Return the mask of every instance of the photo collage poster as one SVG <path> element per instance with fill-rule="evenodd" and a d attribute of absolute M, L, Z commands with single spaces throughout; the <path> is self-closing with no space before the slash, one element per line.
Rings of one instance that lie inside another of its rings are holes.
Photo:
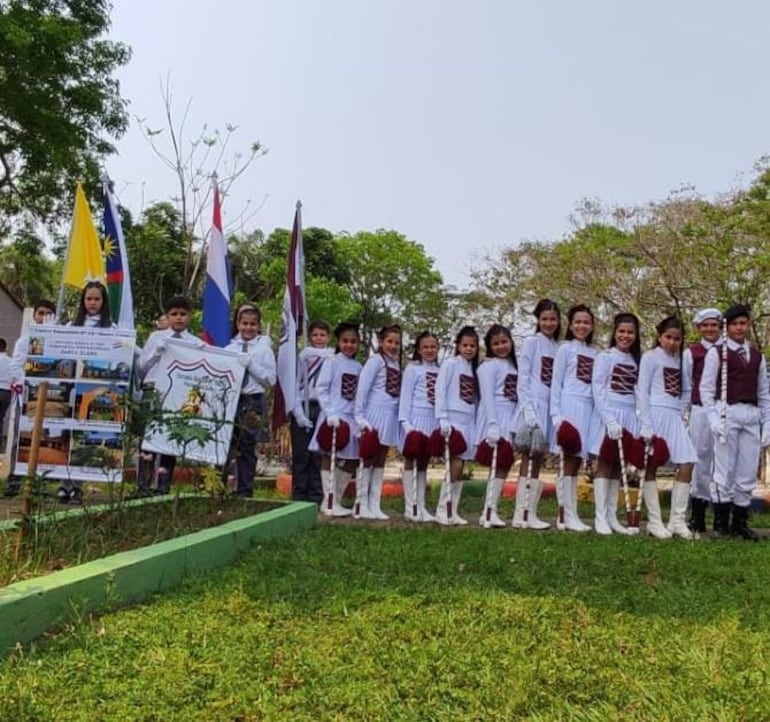
<path fill-rule="evenodd" d="M 40 399 L 40 382 L 48 382 L 38 460 L 37 473 L 49 478 L 88 481 L 122 481 L 123 455 L 123 424 L 127 395 L 131 393 L 131 377 L 135 348 L 135 330 L 42 325 L 34 325 L 27 329 L 28 344 L 24 386 L 14 468 L 14 475 L 25 476 L 28 469 L 33 422 Z"/>

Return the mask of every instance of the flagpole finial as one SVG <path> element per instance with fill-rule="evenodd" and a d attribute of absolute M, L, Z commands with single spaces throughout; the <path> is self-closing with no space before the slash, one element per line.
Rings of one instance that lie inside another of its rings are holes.
<path fill-rule="evenodd" d="M 299 198 L 296 202 L 296 209 L 301 209 L 302 205 L 301 199 L 300 201 Z"/>

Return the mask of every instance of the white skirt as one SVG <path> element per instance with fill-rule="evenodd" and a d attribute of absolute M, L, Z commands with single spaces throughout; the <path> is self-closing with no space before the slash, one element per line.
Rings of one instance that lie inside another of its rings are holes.
<path fill-rule="evenodd" d="M 409 422 L 416 430 L 421 432 L 430 438 L 433 431 L 439 428 L 439 424 L 432 412 L 425 415 L 418 415 L 413 413 L 413 417 L 409 419 Z M 405 438 L 405 436 L 402 432 L 402 437 L 399 446 L 399 450 L 403 455 L 403 449 Z"/>
<path fill-rule="evenodd" d="M 593 412 L 593 399 L 574 396 L 562 396 L 562 415 L 563 419 L 570 422 L 579 433 L 581 443 L 581 447 L 578 457 L 585 459 L 589 456 L 588 444 Z M 561 454 L 561 447 L 556 443 L 555 432 L 551 444 L 551 453 Z"/>
<path fill-rule="evenodd" d="M 610 409 L 618 423 L 635 437 L 639 435 L 640 425 L 636 414 L 636 410 L 635 406 L 620 406 L 611 404 Z M 606 434 L 606 425 L 602 420 L 598 412 L 594 409 L 589 435 L 588 446 L 589 455 L 598 456 L 603 441 Z"/>
<path fill-rule="evenodd" d="M 380 406 L 372 404 L 366 407 L 364 415 L 366 419 L 378 433 L 380 446 L 391 447 L 399 447 L 403 440 L 402 439 L 401 427 L 398 420 L 398 406 Z"/>
<path fill-rule="evenodd" d="M 516 432 L 518 416 L 517 413 L 517 407 L 513 405 L 507 405 L 502 408 L 498 408 L 498 415 L 497 420 L 501 437 L 511 443 Z M 476 441 L 477 445 L 484 441 L 486 428 L 476 428 Z"/>
<path fill-rule="evenodd" d="M 358 428 L 353 416 L 342 414 L 340 419 L 345 421 L 350 427 L 350 440 L 346 446 L 336 451 L 336 459 L 353 460 L 358 460 L 359 454 Z M 312 452 L 327 455 L 329 455 L 319 447 L 317 440 L 318 431 L 325 422 L 326 416 L 322 412 L 316 424 L 313 436 L 308 446 L 308 450 Z"/>
<path fill-rule="evenodd" d="M 688 431 L 682 418 L 681 412 L 677 409 L 659 406 L 651 406 L 651 419 L 654 435 L 664 438 L 668 446 L 670 457 L 669 464 L 675 465 L 693 463 L 697 462 L 697 456 Z"/>
<path fill-rule="evenodd" d="M 466 451 L 458 457 L 465 461 L 472 461 L 475 457 L 475 445 L 473 442 L 476 436 L 475 429 L 475 420 L 473 414 L 463 414 L 449 410 L 448 415 L 448 420 L 452 427 L 461 433 L 466 443 Z"/>

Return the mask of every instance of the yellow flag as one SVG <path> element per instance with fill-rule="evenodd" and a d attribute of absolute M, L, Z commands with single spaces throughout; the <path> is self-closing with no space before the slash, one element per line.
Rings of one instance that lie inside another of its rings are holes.
<path fill-rule="evenodd" d="M 80 289 L 89 281 L 105 281 L 105 264 L 98 236 L 82 186 L 79 182 L 76 189 L 75 204 L 63 279 L 64 284 Z"/>

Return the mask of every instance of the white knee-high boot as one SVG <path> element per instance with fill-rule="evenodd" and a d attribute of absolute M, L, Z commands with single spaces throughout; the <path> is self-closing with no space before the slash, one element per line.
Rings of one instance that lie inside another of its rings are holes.
<path fill-rule="evenodd" d="M 402 484 L 404 504 L 404 518 L 408 521 L 417 521 L 419 516 L 419 508 L 416 508 L 417 504 L 417 500 L 415 487 L 419 482 L 415 482 L 417 471 L 414 469 L 407 470 L 405 469 L 402 476 Z"/>
<path fill-rule="evenodd" d="M 619 479 L 610 479 L 608 488 L 606 509 L 607 509 L 606 515 L 609 525 L 613 532 L 626 535 L 633 534 L 630 530 L 619 522 L 617 518 L 617 513 L 620 485 Z"/>
<path fill-rule="evenodd" d="M 643 496 L 646 507 L 647 505 L 648 520 L 646 529 L 647 533 L 659 539 L 671 539 L 671 534 L 663 524 L 661 510 L 659 501 L 657 481 L 645 481 L 643 484 Z"/>
<path fill-rule="evenodd" d="M 517 482 L 514 513 L 512 521 L 512 526 L 515 528 L 524 528 L 524 511 L 526 507 L 527 489 L 526 490 L 527 480 L 525 476 L 519 476 Z"/>
<path fill-rule="evenodd" d="M 334 475 L 334 496 L 331 516 L 336 517 L 343 517 L 352 515 L 352 510 L 343 506 L 342 503 L 345 491 L 352 476 L 350 472 L 338 467 Z"/>
<path fill-rule="evenodd" d="M 434 517 L 426 508 L 425 503 L 427 487 L 427 471 L 418 471 L 417 478 L 417 493 L 418 521 L 427 523 L 436 521 Z"/>
<path fill-rule="evenodd" d="M 590 531 L 590 527 L 582 522 L 578 516 L 577 507 L 577 477 L 573 476 L 563 476 L 564 510 L 564 528 L 569 531 L 582 532 Z"/>
<path fill-rule="evenodd" d="M 454 512 L 454 505 L 452 502 L 451 483 L 447 485 L 446 481 L 442 481 L 435 514 L 435 519 L 437 523 L 446 526 L 452 525 L 452 516 Z M 452 512 L 448 514 L 448 505 L 452 508 Z"/>
<path fill-rule="evenodd" d="M 498 478 L 493 478 L 488 481 L 484 505 L 482 510 L 482 514 L 479 520 L 479 523 L 484 529 L 505 527 L 505 522 L 498 516 L 498 504 L 503 484 L 503 480 Z"/>
<path fill-rule="evenodd" d="M 459 515 L 459 505 L 464 484 L 464 481 L 454 481 L 451 485 L 452 513 L 451 521 L 453 525 L 464 526 L 468 524 L 468 521 Z"/>
<path fill-rule="evenodd" d="M 326 516 L 332 516 L 332 512 L 334 499 L 334 481 L 332 475 L 332 470 L 321 470 L 320 472 L 323 494 L 323 498 L 320 507 L 321 513 Z"/>
<path fill-rule="evenodd" d="M 384 479 L 384 467 L 373 467 L 372 470 L 369 497 L 369 510 L 371 517 L 377 520 L 387 520 L 390 518 L 381 509 L 381 498 Z"/>
<path fill-rule="evenodd" d="M 529 480 L 528 524 L 528 528 L 536 530 L 544 530 L 550 528 L 550 524 L 540 519 L 537 515 L 537 509 L 542 493 L 542 483 L 539 479 L 533 478 Z"/>
<path fill-rule="evenodd" d="M 369 508 L 369 491 L 372 474 L 372 468 L 361 465 L 358 470 L 356 478 L 356 498 L 353 510 L 353 519 L 369 519 L 373 518 Z"/>
<path fill-rule="evenodd" d="M 693 539 L 693 535 L 686 522 L 686 515 L 689 498 L 689 494 L 690 484 L 681 482 L 674 482 L 671 494 L 671 502 L 670 515 L 668 525 L 668 530 L 673 536 L 677 536 L 688 540 Z"/>
<path fill-rule="evenodd" d="M 597 534 L 604 535 L 611 535 L 613 532 L 607 517 L 607 498 L 609 494 L 609 486 L 610 482 L 607 478 L 597 477 L 593 481 L 593 489 L 595 512 L 594 528 Z"/>

